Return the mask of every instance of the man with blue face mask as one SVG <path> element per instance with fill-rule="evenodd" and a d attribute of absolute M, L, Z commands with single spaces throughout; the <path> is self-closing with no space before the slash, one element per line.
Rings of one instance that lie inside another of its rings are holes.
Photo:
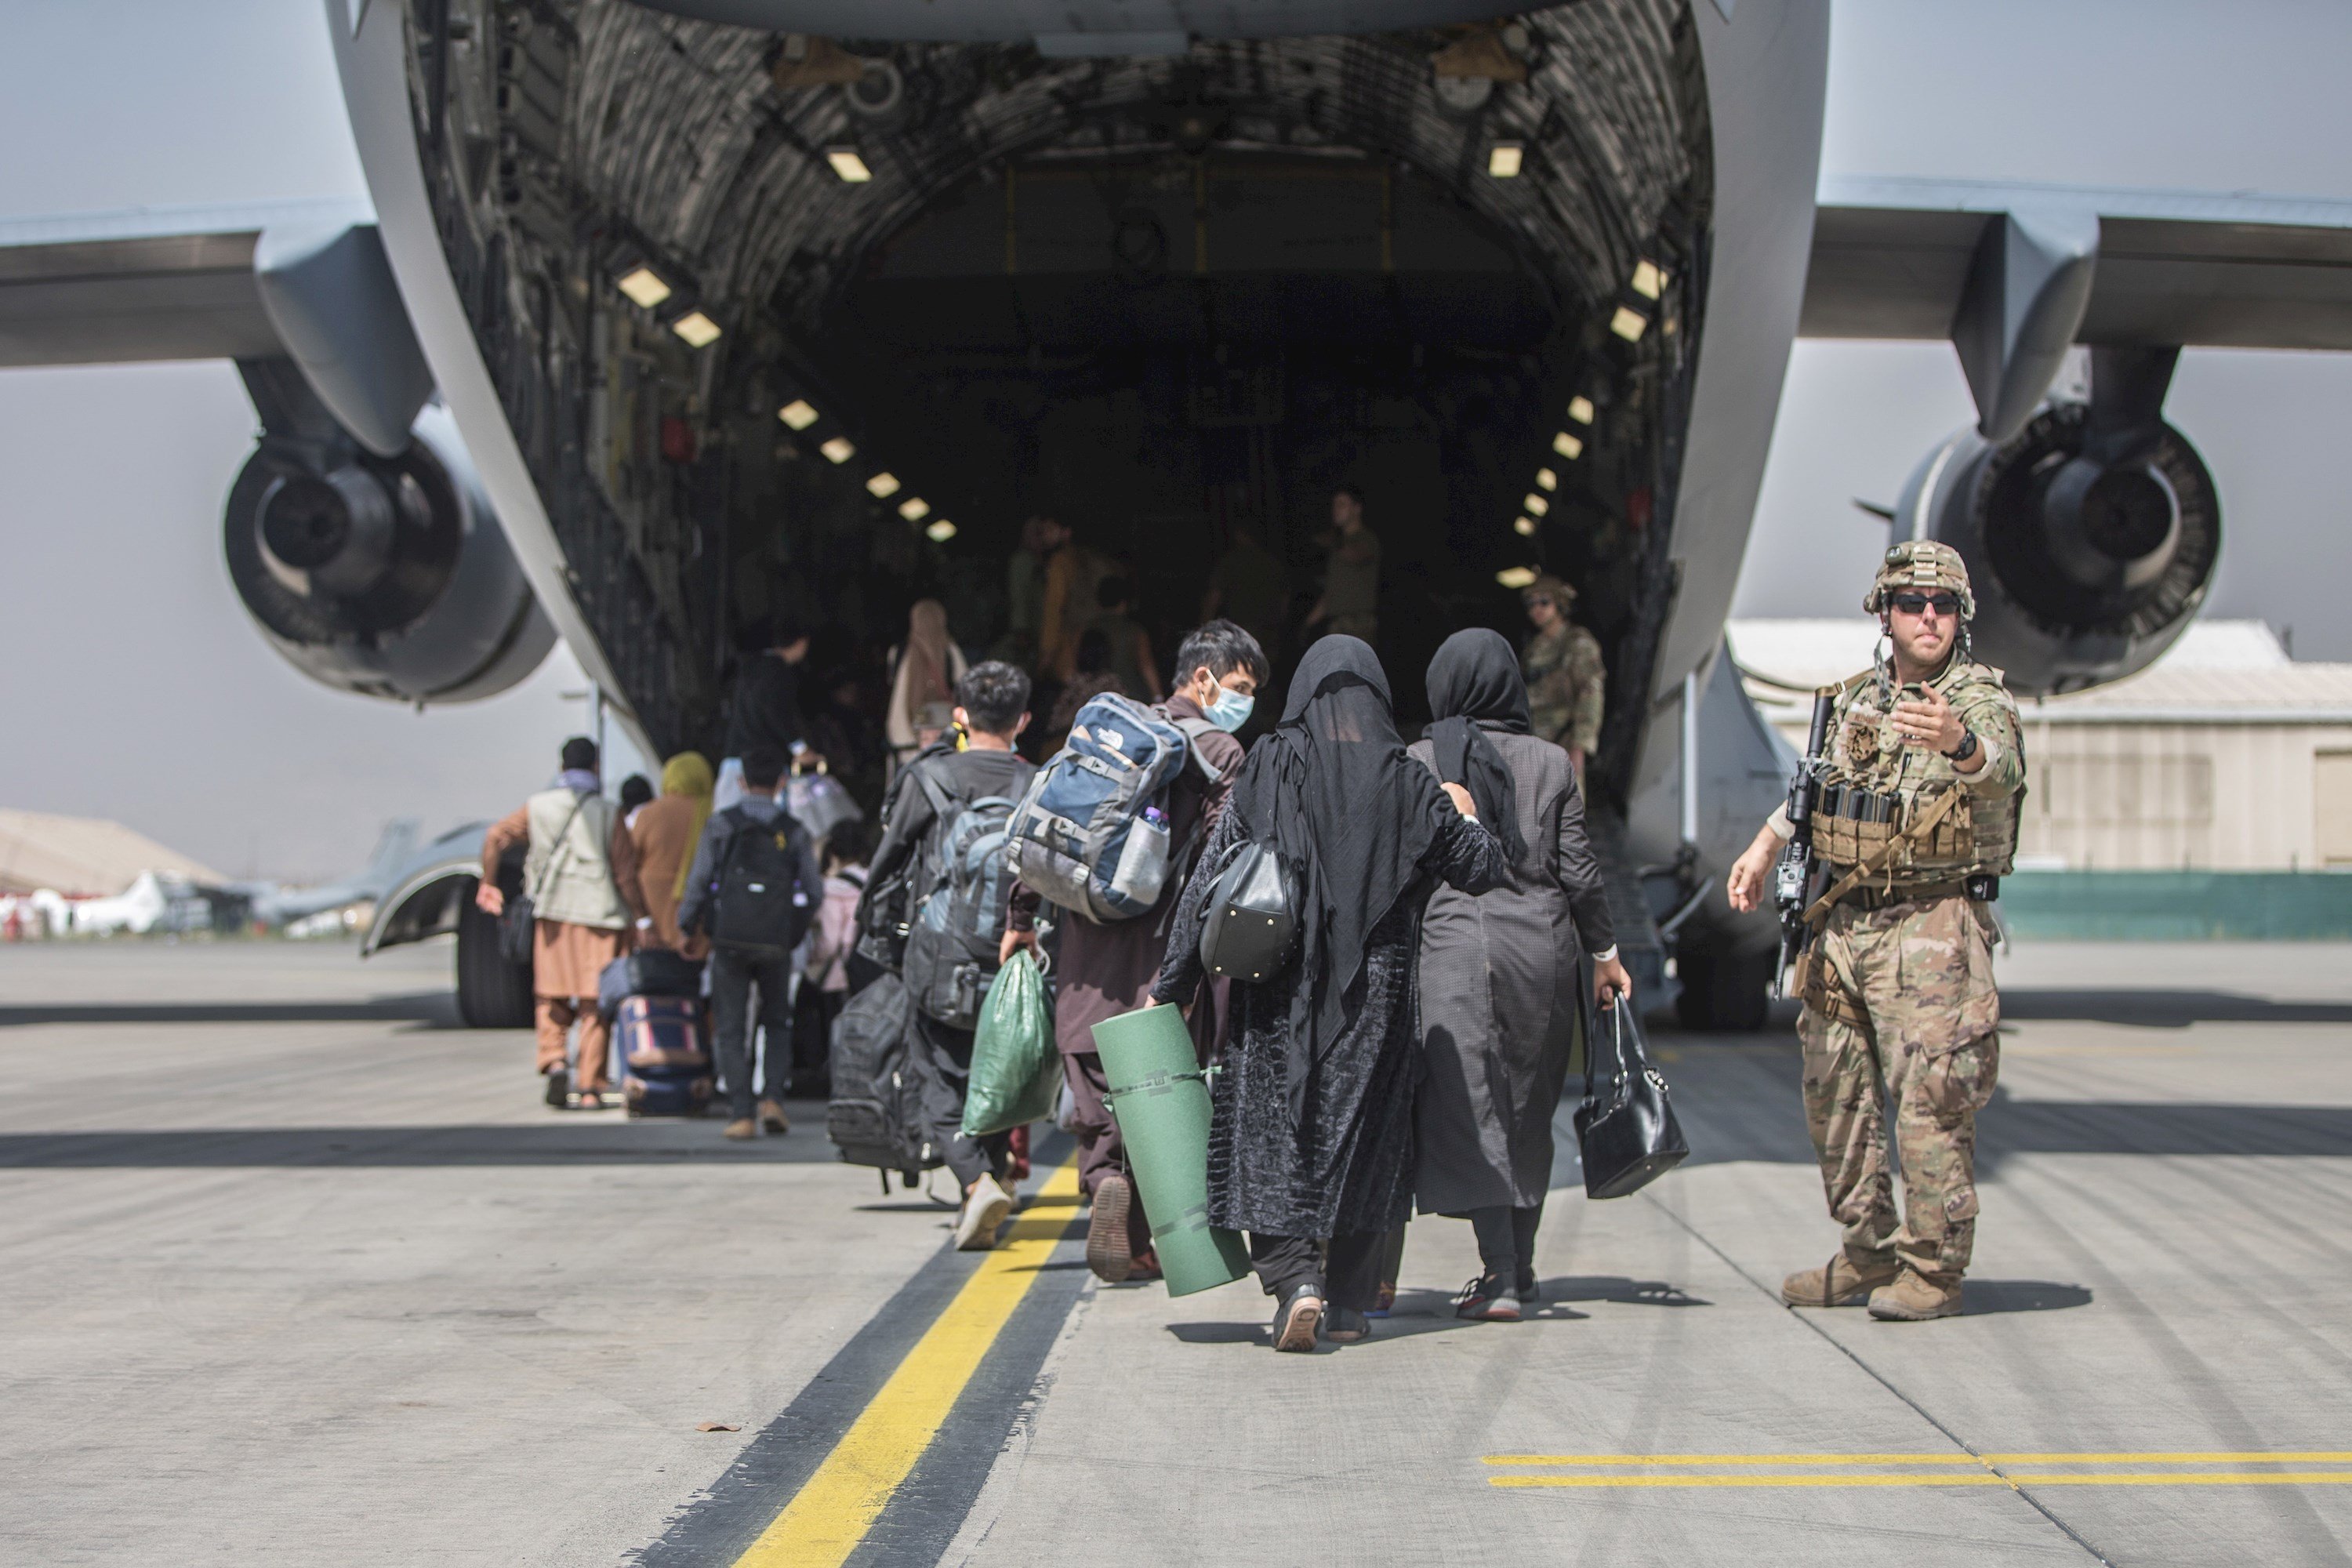
<path fill-rule="evenodd" d="M 1080 1179 L 1093 1205 L 1087 1252 L 1089 1267 L 1107 1282 L 1156 1279 L 1159 1273 L 1144 1214 L 1116 1124 L 1104 1106 L 1107 1080 L 1091 1036 L 1093 1025 L 1143 1006 L 1164 958 L 1170 926 L 1168 908 L 1179 895 L 1242 766 L 1245 751 L 1233 734 L 1249 721 L 1259 686 L 1268 679 L 1267 658 L 1256 639 L 1233 621 L 1212 620 L 1188 635 L 1180 646 L 1170 697 L 1155 710 L 1184 732 L 1192 753 L 1166 795 L 1171 860 L 1160 902 L 1141 916 L 1098 924 L 1074 911 L 1059 911 L 1055 1034 L 1075 1111 L 1071 1122 L 1080 1145 Z M 1035 947 L 1034 921 L 1041 900 L 1034 891 L 1016 882 L 1001 959 L 1023 946 Z M 1192 1009 L 1196 1043 L 1206 1056 L 1224 1009 L 1221 993 L 1213 1005 Z"/>

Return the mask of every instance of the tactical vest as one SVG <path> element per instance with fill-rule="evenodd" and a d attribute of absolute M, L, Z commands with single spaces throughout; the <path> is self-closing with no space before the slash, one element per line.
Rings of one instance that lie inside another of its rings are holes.
<path fill-rule="evenodd" d="M 611 803 L 600 795 L 581 795 L 561 787 L 533 795 L 527 803 L 530 839 L 524 870 L 524 889 L 532 895 L 536 918 L 614 931 L 626 929 L 631 915 L 615 884 L 609 854 L 614 818 Z"/>
<path fill-rule="evenodd" d="M 1838 688 L 1827 749 L 1828 767 L 1812 822 L 1816 855 L 1839 872 L 1861 863 L 1929 814 L 1948 793 L 1959 794 L 1927 830 L 1902 847 L 1867 885 L 1887 890 L 1947 883 L 1975 874 L 2006 876 L 2012 867 L 2023 787 L 2021 731 L 2013 704 L 1995 670 L 1955 660 L 1932 684 L 1974 733 L 2006 755 L 1986 765 L 2017 773 L 2020 782 L 2011 789 L 1985 793 L 1979 775 L 1962 776 L 1945 757 L 1925 747 L 1906 744 L 1894 725 L 1889 689 L 1875 671 L 1864 672 Z"/>

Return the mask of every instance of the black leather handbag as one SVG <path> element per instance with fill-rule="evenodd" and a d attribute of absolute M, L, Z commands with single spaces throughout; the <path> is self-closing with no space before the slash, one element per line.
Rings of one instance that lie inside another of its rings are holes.
<path fill-rule="evenodd" d="M 1200 941 L 1200 956 L 1210 975 L 1258 983 L 1276 974 L 1289 961 L 1298 939 L 1297 897 L 1293 880 L 1272 845 L 1249 840 L 1240 846 L 1218 878 Z"/>
<path fill-rule="evenodd" d="M 1604 1097 L 1594 1090 L 1593 1051 L 1588 1050 L 1587 1095 L 1574 1115 L 1588 1196 L 1597 1200 L 1630 1195 L 1684 1160 L 1689 1151 L 1670 1101 L 1666 1081 L 1646 1060 L 1641 1047 L 1638 1024 L 1628 1025 L 1628 1007 L 1621 1001 L 1605 1010 L 1612 1021 L 1614 1076 Z"/>

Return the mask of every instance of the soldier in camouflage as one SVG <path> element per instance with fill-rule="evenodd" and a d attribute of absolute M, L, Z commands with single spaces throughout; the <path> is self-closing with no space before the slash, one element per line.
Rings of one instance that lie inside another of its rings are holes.
<path fill-rule="evenodd" d="M 1815 854 L 1829 867 L 1834 894 L 1798 971 L 1805 1108 L 1832 1216 L 1843 1226 L 1843 1247 L 1824 1267 L 1790 1275 L 1781 1293 L 1791 1306 L 1867 1306 L 1874 1318 L 1915 1321 L 1958 1313 L 1979 1208 L 1974 1181 L 1974 1115 L 1989 1102 L 1997 1079 L 1999 1002 L 1991 968 L 1992 920 L 1987 905 L 2011 860 L 2025 774 L 2017 712 L 1996 671 L 1971 662 L 1966 626 L 1975 609 L 1964 563 L 1947 544 L 1912 540 L 1889 549 L 1864 607 L 1879 616 L 1891 655 L 1836 689 L 1823 798 L 1845 804 L 1814 816 Z M 1790 830 L 1784 807 L 1732 868 L 1728 890 L 1736 908 L 1756 909 Z M 1884 1116 L 1891 1098 L 1905 1203 L 1898 1224 Z"/>
<path fill-rule="evenodd" d="M 1559 578 L 1546 574 L 1522 591 L 1523 605 L 1536 630 L 1522 651 L 1522 668 L 1528 693 L 1531 733 L 1564 747 L 1581 776 L 1588 755 L 1597 746 L 1603 712 L 1605 668 L 1599 643 L 1590 631 L 1570 622 L 1570 612 L 1577 590 Z"/>

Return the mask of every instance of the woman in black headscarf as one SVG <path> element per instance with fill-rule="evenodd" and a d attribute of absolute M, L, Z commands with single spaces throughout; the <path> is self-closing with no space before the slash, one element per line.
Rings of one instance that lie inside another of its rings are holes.
<path fill-rule="evenodd" d="M 1416 1192 L 1421 1213 L 1470 1217 L 1476 1230 L 1483 1271 L 1456 1300 L 1459 1316 L 1514 1321 L 1537 1295 L 1532 1247 L 1553 1162 L 1552 1127 L 1581 1009 L 1578 953 L 1591 955 L 1596 999 L 1612 1000 L 1631 988 L 1617 953 L 1600 870 L 1586 835 L 1576 772 L 1561 747 L 1530 734 L 1528 695 L 1517 657 L 1503 636 L 1484 628 L 1460 631 L 1441 646 L 1426 674 L 1433 725 L 1410 752 L 1442 781 L 1466 785 L 1481 819 L 1503 840 L 1509 864 L 1499 886 L 1474 894 L 1441 889 L 1431 899 L 1422 932 L 1419 970 L 1423 1037 L 1428 1073 L 1419 1099 Z"/>
<path fill-rule="evenodd" d="M 1405 1220 L 1410 1208 L 1415 1048 L 1414 963 L 1422 909 L 1439 882 L 1474 891 L 1494 885 L 1504 866 L 1496 840 L 1470 816 L 1468 792 L 1442 784 L 1409 759 L 1392 722 L 1388 683 L 1370 647 L 1353 637 L 1329 636 L 1314 645 L 1293 678 L 1280 726 L 1253 749 L 1181 902 L 1155 1000 L 1192 998 L 1202 973 L 1198 940 L 1219 873 L 1244 840 L 1273 844 L 1299 889 L 1300 944 L 1286 970 L 1264 983 L 1233 984 L 1223 1068 L 1213 1079 L 1207 1216 L 1213 1224 L 1250 1232 L 1252 1255 L 1266 1291 L 1276 1297 L 1276 1348 L 1310 1351 L 1328 1307 L 1335 1341 L 1363 1338 L 1378 1285 L 1381 1235 Z"/>

